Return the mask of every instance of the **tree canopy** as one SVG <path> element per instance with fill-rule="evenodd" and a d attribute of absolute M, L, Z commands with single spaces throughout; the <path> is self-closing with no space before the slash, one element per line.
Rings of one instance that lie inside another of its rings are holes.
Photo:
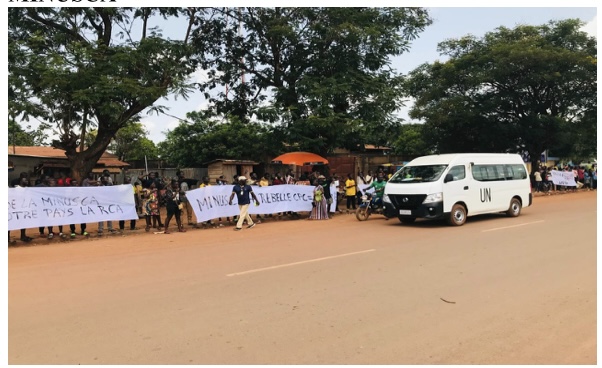
<path fill-rule="evenodd" d="M 202 22 L 195 9 L 165 8 L 39 8 L 9 8 L 9 116 L 26 118 L 36 117 L 57 127 L 60 137 L 51 144 L 65 150 L 71 165 L 73 176 L 80 178 L 92 169 L 118 131 L 137 119 L 140 113 L 153 106 L 158 99 L 172 93 L 184 95 L 192 89 L 186 80 L 198 65 L 197 52 L 189 45 L 187 37 L 193 25 Z M 148 21 L 151 16 L 173 19 L 184 16 L 189 24 L 186 35 L 180 40 L 171 40 L 162 36 L 159 30 L 150 26 Z M 97 129 L 96 139 L 88 146 L 84 148 L 85 134 L 89 129 Z M 134 20 L 142 25 L 134 28 Z M 201 41 L 197 38 L 197 48 Z"/>
<path fill-rule="evenodd" d="M 429 154 L 428 144 L 424 140 L 424 124 L 404 124 L 399 126 L 394 135 L 395 138 L 392 145 L 394 149 L 394 153 L 406 157 L 415 157 Z"/>
<path fill-rule="evenodd" d="M 234 117 L 227 121 L 219 121 L 215 119 L 208 119 L 200 112 L 192 112 L 186 115 L 190 122 L 181 122 L 175 129 L 168 131 L 166 140 L 158 144 L 163 158 L 179 167 L 198 167 L 215 159 L 236 159 L 265 160 L 270 155 L 277 154 L 282 146 L 272 140 L 276 136 L 270 133 L 270 128 L 262 124 L 254 122 L 244 123 Z"/>
<path fill-rule="evenodd" d="M 338 147 L 354 148 L 360 143 L 382 144 L 389 140 L 388 128 L 399 123 L 394 113 L 402 105 L 401 75 L 391 68 L 391 58 L 407 51 L 410 43 L 431 21 L 426 10 L 420 8 L 248 8 L 226 11 L 222 26 L 211 29 L 211 38 L 219 40 L 218 47 L 211 50 L 213 58 L 208 59 L 204 67 L 213 71 L 205 86 L 226 85 L 228 90 L 213 96 L 207 95 L 213 106 L 212 114 L 233 114 L 242 122 L 248 122 L 252 116 L 260 120 L 276 123 L 276 132 L 291 146 L 324 154 Z M 192 35 L 193 43 L 197 36 L 203 39 L 208 34 L 197 32 Z"/>
<path fill-rule="evenodd" d="M 42 124 L 35 130 L 31 129 L 31 126 L 27 126 L 25 130 L 19 123 L 12 119 L 9 119 L 8 124 L 8 142 L 9 146 L 13 145 L 18 146 L 41 146 L 46 145 L 46 139 L 47 137 L 44 131 L 49 126 Z"/>
<path fill-rule="evenodd" d="M 439 51 L 450 59 L 444 62 L 425 64 L 412 71 L 406 85 L 410 94 L 417 99 L 410 113 L 410 117 L 425 120 L 424 138 L 438 152 L 528 152 L 536 167 L 541 153 L 547 149 L 564 148 L 567 138 L 573 141 L 571 152 L 577 145 L 586 146 L 591 154 L 596 154 L 596 145 L 591 143 L 591 135 L 595 136 L 595 114 L 597 107 L 597 54 L 596 39 L 579 30 L 583 24 L 577 20 L 563 20 L 537 26 L 520 25 L 512 29 L 500 27 L 481 38 L 470 36 L 445 41 L 439 44 Z"/>
<path fill-rule="evenodd" d="M 148 138 L 148 132 L 141 123 L 133 122 L 118 131 L 106 150 L 118 156 L 119 160 L 127 162 L 133 160 L 141 160 L 145 158 L 150 159 L 157 159 L 159 156 L 159 150 L 156 144 Z M 96 139 L 98 133 L 95 129 L 86 134 L 85 145 L 90 146 Z"/>

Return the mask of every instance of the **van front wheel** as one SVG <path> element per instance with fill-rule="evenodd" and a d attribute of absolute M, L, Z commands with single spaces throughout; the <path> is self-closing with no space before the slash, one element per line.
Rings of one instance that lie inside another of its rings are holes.
<path fill-rule="evenodd" d="M 466 209 L 463 205 L 459 204 L 455 204 L 452 208 L 450 213 L 447 219 L 448 224 L 454 226 L 459 226 L 463 225 L 466 221 L 467 215 Z"/>
<path fill-rule="evenodd" d="M 510 203 L 509 209 L 506 212 L 507 216 L 512 217 L 517 217 L 520 215 L 522 207 L 520 200 L 516 198 L 513 198 Z"/>

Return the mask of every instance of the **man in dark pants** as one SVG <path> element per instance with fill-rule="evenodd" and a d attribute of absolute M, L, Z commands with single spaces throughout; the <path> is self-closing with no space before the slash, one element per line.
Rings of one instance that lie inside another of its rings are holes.
<path fill-rule="evenodd" d="M 347 180 L 345 182 L 345 193 L 347 200 L 347 210 L 353 209 L 354 211 L 356 208 L 356 183 L 354 179 L 353 178 L 351 173 L 349 173 L 348 176 Z"/>

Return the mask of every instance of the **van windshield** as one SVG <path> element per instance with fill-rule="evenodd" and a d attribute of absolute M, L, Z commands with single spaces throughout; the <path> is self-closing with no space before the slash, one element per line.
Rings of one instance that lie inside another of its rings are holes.
<path fill-rule="evenodd" d="M 425 165 L 423 166 L 406 166 L 393 175 L 388 182 L 391 183 L 405 183 L 428 182 L 433 182 L 438 180 L 447 167 L 447 165 Z"/>

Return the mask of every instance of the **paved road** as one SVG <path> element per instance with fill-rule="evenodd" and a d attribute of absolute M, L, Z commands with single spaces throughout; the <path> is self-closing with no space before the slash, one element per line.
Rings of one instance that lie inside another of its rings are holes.
<path fill-rule="evenodd" d="M 10 364 L 580 364 L 596 364 L 596 192 L 535 198 L 535 206 L 525 209 L 520 217 L 486 216 L 471 218 L 463 227 L 451 228 L 440 222 L 419 221 L 410 226 L 376 216 L 362 223 L 345 214 L 328 221 L 272 221 L 238 233 L 226 228 L 167 235 L 146 234 L 41 246 L 9 248 L 9 339 L 8 360 Z"/>

